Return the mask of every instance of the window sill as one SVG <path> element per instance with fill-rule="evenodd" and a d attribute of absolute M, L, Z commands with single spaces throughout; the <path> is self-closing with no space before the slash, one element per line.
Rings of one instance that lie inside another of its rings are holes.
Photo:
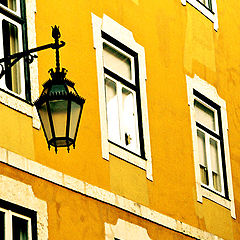
<path fill-rule="evenodd" d="M 206 185 L 202 184 L 201 187 L 207 191 L 208 191 L 213 194 L 219 196 L 219 197 L 224 199 L 230 201 L 230 199 L 226 197 L 221 193 L 215 190 L 210 188 Z"/>
<path fill-rule="evenodd" d="M 235 212 L 235 210 L 233 215 L 232 204 L 232 200 L 231 202 L 228 198 L 227 200 L 226 198 L 203 187 L 202 186 L 200 191 L 202 196 L 202 197 L 206 198 L 226 208 L 230 210 L 231 210 L 232 214 L 232 216 L 235 220 L 236 219 Z M 197 200 L 202 203 L 203 201 L 201 200 Z"/>
<path fill-rule="evenodd" d="M 0 89 L 0 103 L 1 103 L 15 110 L 32 118 L 33 123 L 33 127 L 37 129 L 40 129 L 40 121 L 37 114 L 36 110 L 32 104 L 24 100 L 17 97 L 12 94 L 8 93 L 4 90 Z"/>
<path fill-rule="evenodd" d="M 146 159 L 144 159 L 137 155 L 125 149 L 124 149 L 117 145 L 113 143 L 109 142 L 109 150 L 110 154 L 111 154 L 128 162 L 142 169 L 146 170 L 147 168 Z"/>

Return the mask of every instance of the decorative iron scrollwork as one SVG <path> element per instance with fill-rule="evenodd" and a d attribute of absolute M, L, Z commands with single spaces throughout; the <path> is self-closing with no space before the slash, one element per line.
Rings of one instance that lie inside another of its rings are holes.
<path fill-rule="evenodd" d="M 33 62 L 35 58 L 38 58 L 38 56 L 34 54 L 28 54 L 30 55 L 26 56 L 28 63 L 31 64 Z"/>

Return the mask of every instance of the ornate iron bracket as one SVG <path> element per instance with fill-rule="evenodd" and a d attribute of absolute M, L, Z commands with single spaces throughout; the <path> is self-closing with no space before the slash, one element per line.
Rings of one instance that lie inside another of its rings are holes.
<path fill-rule="evenodd" d="M 52 27 L 52 36 L 55 40 L 55 42 L 38 47 L 30 49 L 27 50 L 22 52 L 16 53 L 0 59 L 0 79 L 5 75 L 6 71 L 16 64 L 21 58 L 27 58 L 28 63 L 31 64 L 37 56 L 32 54 L 33 53 L 47 49 L 51 48 L 56 50 L 57 66 L 58 71 L 59 69 L 59 49 L 64 46 L 65 46 L 65 42 L 61 40 L 59 44 L 59 39 L 61 35 L 58 27 L 55 25 L 56 26 Z"/>

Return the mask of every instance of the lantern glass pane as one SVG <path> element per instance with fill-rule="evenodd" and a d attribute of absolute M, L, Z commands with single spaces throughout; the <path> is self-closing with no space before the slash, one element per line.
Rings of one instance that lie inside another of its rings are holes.
<path fill-rule="evenodd" d="M 71 102 L 71 106 L 70 121 L 69 136 L 72 140 L 73 139 L 75 138 L 76 130 L 78 125 L 78 121 L 80 116 L 81 108 L 82 108 L 81 105 L 78 104 L 74 102 Z"/>
<path fill-rule="evenodd" d="M 52 93 L 67 93 L 67 92 L 63 84 L 60 84 L 56 85 L 58 84 L 53 84 L 51 88 L 49 93 L 51 94 Z"/>
<path fill-rule="evenodd" d="M 50 106 L 52 117 L 55 133 L 55 137 L 66 137 L 67 116 L 67 111 L 68 101 L 66 100 L 53 100 L 49 102 L 50 104 Z"/>
<path fill-rule="evenodd" d="M 50 124 L 49 117 L 47 109 L 47 106 L 45 102 L 44 105 L 43 103 L 39 109 L 38 108 L 39 115 L 41 119 L 42 123 L 42 127 L 44 128 L 44 131 L 46 135 L 48 141 L 52 138 L 52 134 Z"/>

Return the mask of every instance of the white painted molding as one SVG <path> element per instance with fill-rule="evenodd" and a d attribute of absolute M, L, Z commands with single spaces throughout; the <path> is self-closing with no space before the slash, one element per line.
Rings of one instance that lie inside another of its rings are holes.
<path fill-rule="evenodd" d="M 132 32 L 127 29 L 106 15 L 104 14 L 102 19 L 98 17 L 92 13 L 93 40 L 96 51 L 97 75 L 98 80 L 99 100 L 100 121 L 101 129 L 102 157 L 107 160 L 109 160 L 109 153 L 110 153 L 134 165 L 146 170 L 146 175 L 149 180 L 153 181 L 152 170 L 152 160 L 151 156 L 150 135 L 149 131 L 148 110 L 147 106 L 146 85 L 146 75 L 145 52 L 144 48 L 135 41 Z M 101 31 L 103 31 L 119 41 L 137 53 L 138 53 L 139 63 L 139 84 L 141 100 L 142 114 L 143 135 L 145 152 L 147 161 L 115 145 L 108 142 L 108 133 L 106 108 L 104 83 L 103 60 L 103 40 L 101 36 Z"/>
<path fill-rule="evenodd" d="M 116 238 L 122 240 L 151 240 L 149 237 L 146 229 L 137 225 L 130 223 L 119 218 L 116 225 L 108 224 L 110 223 L 105 223 L 105 240 L 113 240 Z"/>
<path fill-rule="evenodd" d="M 185 6 L 187 2 L 197 9 L 199 11 L 211 21 L 214 23 L 214 30 L 216 30 L 217 31 L 219 27 L 218 24 L 218 20 L 217 7 L 216 0 L 212 0 L 212 12 L 210 11 L 198 1 L 196 0 L 181 0 L 182 5 Z"/>
<path fill-rule="evenodd" d="M 17 181 L 11 178 L 1 175 L 0 176 L 0 193 L 1 199 L 29 209 L 37 212 L 37 225 L 38 239 L 40 240 L 44 240 L 48 239 L 48 219 L 47 206 L 46 202 L 43 201 L 35 197 L 33 191 L 32 192 L 32 187 L 19 181 Z"/>
<path fill-rule="evenodd" d="M 113 193 L 77 179 L 63 173 L 47 167 L 36 162 L 23 157 L 15 153 L 9 151 L 3 148 L 0 148 L 0 162 L 4 163 L 11 166 L 40 178 L 56 184 L 63 187 L 68 188 L 68 189 L 111 205 L 140 217 L 157 224 L 172 230 L 197 239 L 210 240 L 223 240 L 222 238 L 200 229 L 184 223 L 168 216 L 160 213 L 140 204 L 126 198 Z"/>
<path fill-rule="evenodd" d="M 36 40 L 36 32 L 35 19 L 35 15 L 37 11 L 36 4 L 36 0 L 26 0 L 26 14 L 27 22 L 28 42 L 28 47 L 31 48 L 35 48 L 37 47 Z M 39 91 L 38 70 L 38 61 L 36 58 L 30 65 L 30 69 L 31 89 L 31 99 L 33 103 L 39 96 Z M 39 118 L 35 107 L 32 107 L 32 109 L 33 127 L 40 129 L 40 120 Z M 38 53 L 33 53 L 36 54 Z"/>
<path fill-rule="evenodd" d="M 203 197 L 207 198 L 225 207 L 226 208 L 231 210 L 231 215 L 235 220 L 236 218 L 233 189 L 232 180 L 230 157 L 228 139 L 228 127 L 227 118 L 226 103 L 218 94 L 216 88 L 200 78 L 196 75 L 192 78 L 186 75 L 187 88 L 188 98 L 188 104 L 190 108 L 191 126 L 192 132 L 193 148 L 194 162 L 196 182 L 197 201 L 203 203 Z M 201 187 L 201 181 L 199 165 L 198 159 L 197 146 L 196 125 L 194 117 L 194 100 L 195 98 L 193 94 L 193 88 L 217 104 L 221 107 L 222 125 L 224 144 L 225 155 L 225 159 L 229 197 L 230 200 L 225 199 L 222 197 L 208 190 Z"/>

